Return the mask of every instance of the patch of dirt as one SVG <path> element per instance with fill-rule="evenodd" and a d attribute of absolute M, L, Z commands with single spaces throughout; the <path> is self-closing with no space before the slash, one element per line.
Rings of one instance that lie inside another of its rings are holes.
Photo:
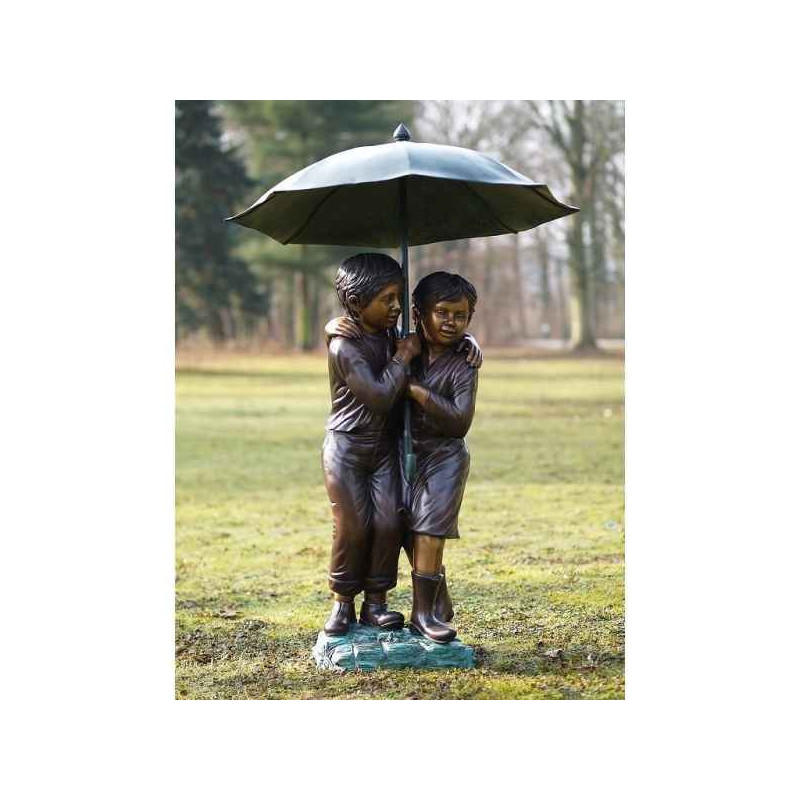
<path fill-rule="evenodd" d="M 195 628 L 189 631 L 179 631 L 176 637 L 176 658 L 193 660 L 198 663 L 205 664 L 216 661 L 264 655 L 268 648 L 266 637 L 267 624 L 262 620 L 246 619 L 229 631 Z"/>

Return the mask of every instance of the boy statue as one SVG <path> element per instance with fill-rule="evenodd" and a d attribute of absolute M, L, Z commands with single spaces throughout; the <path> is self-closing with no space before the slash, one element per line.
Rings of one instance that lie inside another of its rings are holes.
<path fill-rule="evenodd" d="M 357 340 L 334 335 L 328 345 L 328 363 L 331 395 L 331 406 L 322 453 L 324 479 L 335 521 L 328 583 L 334 594 L 333 609 L 323 629 L 330 635 L 344 634 L 355 619 L 354 596 L 365 591 L 359 622 L 392 630 L 403 627 L 403 615 L 387 609 L 386 593 L 396 585 L 398 559 L 403 531 L 400 510 L 400 476 L 396 448 L 401 404 L 396 402 L 405 395 L 411 361 L 421 350 L 417 335 L 399 340 L 394 332 L 401 311 L 404 283 L 400 265 L 388 255 L 369 253 L 347 258 L 336 273 L 336 291 L 348 316 L 359 325 L 362 334 Z"/>

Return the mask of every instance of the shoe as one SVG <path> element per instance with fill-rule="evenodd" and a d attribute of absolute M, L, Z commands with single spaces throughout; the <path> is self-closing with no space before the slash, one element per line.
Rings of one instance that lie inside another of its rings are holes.
<path fill-rule="evenodd" d="M 333 608 L 330 615 L 323 628 L 324 632 L 328 635 L 342 635 L 348 632 L 350 624 L 356 622 L 354 602 L 352 600 L 347 602 L 334 601 Z"/>
<path fill-rule="evenodd" d="M 388 610 L 386 603 L 368 603 L 365 600 L 361 607 L 359 618 L 359 622 L 364 625 L 372 626 L 387 630 L 392 630 L 401 629 L 404 624 L 404 618 L 402 614 L 398 612 Z"/>
<path fill-rule="evenodd" d="M 444 565 L 441 566 L 441 575 L 442 579 L 434 609 L 434 616 L 443 622 L 450 622 L 454 617 L 454 611 L 451 598 L 447 587 L 445 569 Z"/>
<path fill-rule="evenodd" d="M 438 643 L 446 643 L 453 640 L 456 636 L 456 630 L 435 617 L 433 611 L 442 581 L 442 574 L 428 575 L 412 571 L 413 597 L 412 611 L 409 626 L 414 631 Z"/>

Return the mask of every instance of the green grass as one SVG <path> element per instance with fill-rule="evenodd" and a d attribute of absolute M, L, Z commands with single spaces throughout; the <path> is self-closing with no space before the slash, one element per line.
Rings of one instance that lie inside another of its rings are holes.
<path fill-rule="evenodd" d="M 623 428 L 622 361 L 615 359 L 488 360 L 482 369 L 476 417 L 468 439 L 473 464 L 460 517 L 461 540 L 447 543 L 445 557 L 460 639 L 477 647 L 478 668 L 437 672 L 409 670 L 339 675 L 316 672 L 309 653 L 330 606 L 326 572 L 332 526 L 321 474 L 320 451 L 329 399 L 325 357 L 317 356 L 231 358 L 177 373 L 176 696 L 183 699 L 278 698 L 606 699 L 624 697 Z M 410 613 L 410 568 L 402 555 L 398 587 L 390 596 L 392 608 Z"/>

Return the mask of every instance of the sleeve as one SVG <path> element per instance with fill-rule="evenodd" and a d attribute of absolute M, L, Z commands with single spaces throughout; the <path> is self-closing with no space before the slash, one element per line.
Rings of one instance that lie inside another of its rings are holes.
<path fill-rule="evenodd" d="M 385 414 L 391 409 L 399 395 L 404 391 L 407 383 L 408 369 L 402 359 L 394 356 L 377 378 L 369 363 L 355 341 L 337 336 L 330 342 L 329 349 L 335 367 L 355 397 L 373 412 Z"/>
<path fill-rule="evenodd" d="M 463 438 L 467 434 L 473 419 L 476 401 L 478 381 L 478 370 L 469 367 L 465 362 L 459 367 L 454 383 L 454 392 L 452 400 L 446 398 L 429 390 L 427 398 L 423 406 L 424 413 L 433 420 L 441 432 L 446 436 L 454 438 Z"/>

